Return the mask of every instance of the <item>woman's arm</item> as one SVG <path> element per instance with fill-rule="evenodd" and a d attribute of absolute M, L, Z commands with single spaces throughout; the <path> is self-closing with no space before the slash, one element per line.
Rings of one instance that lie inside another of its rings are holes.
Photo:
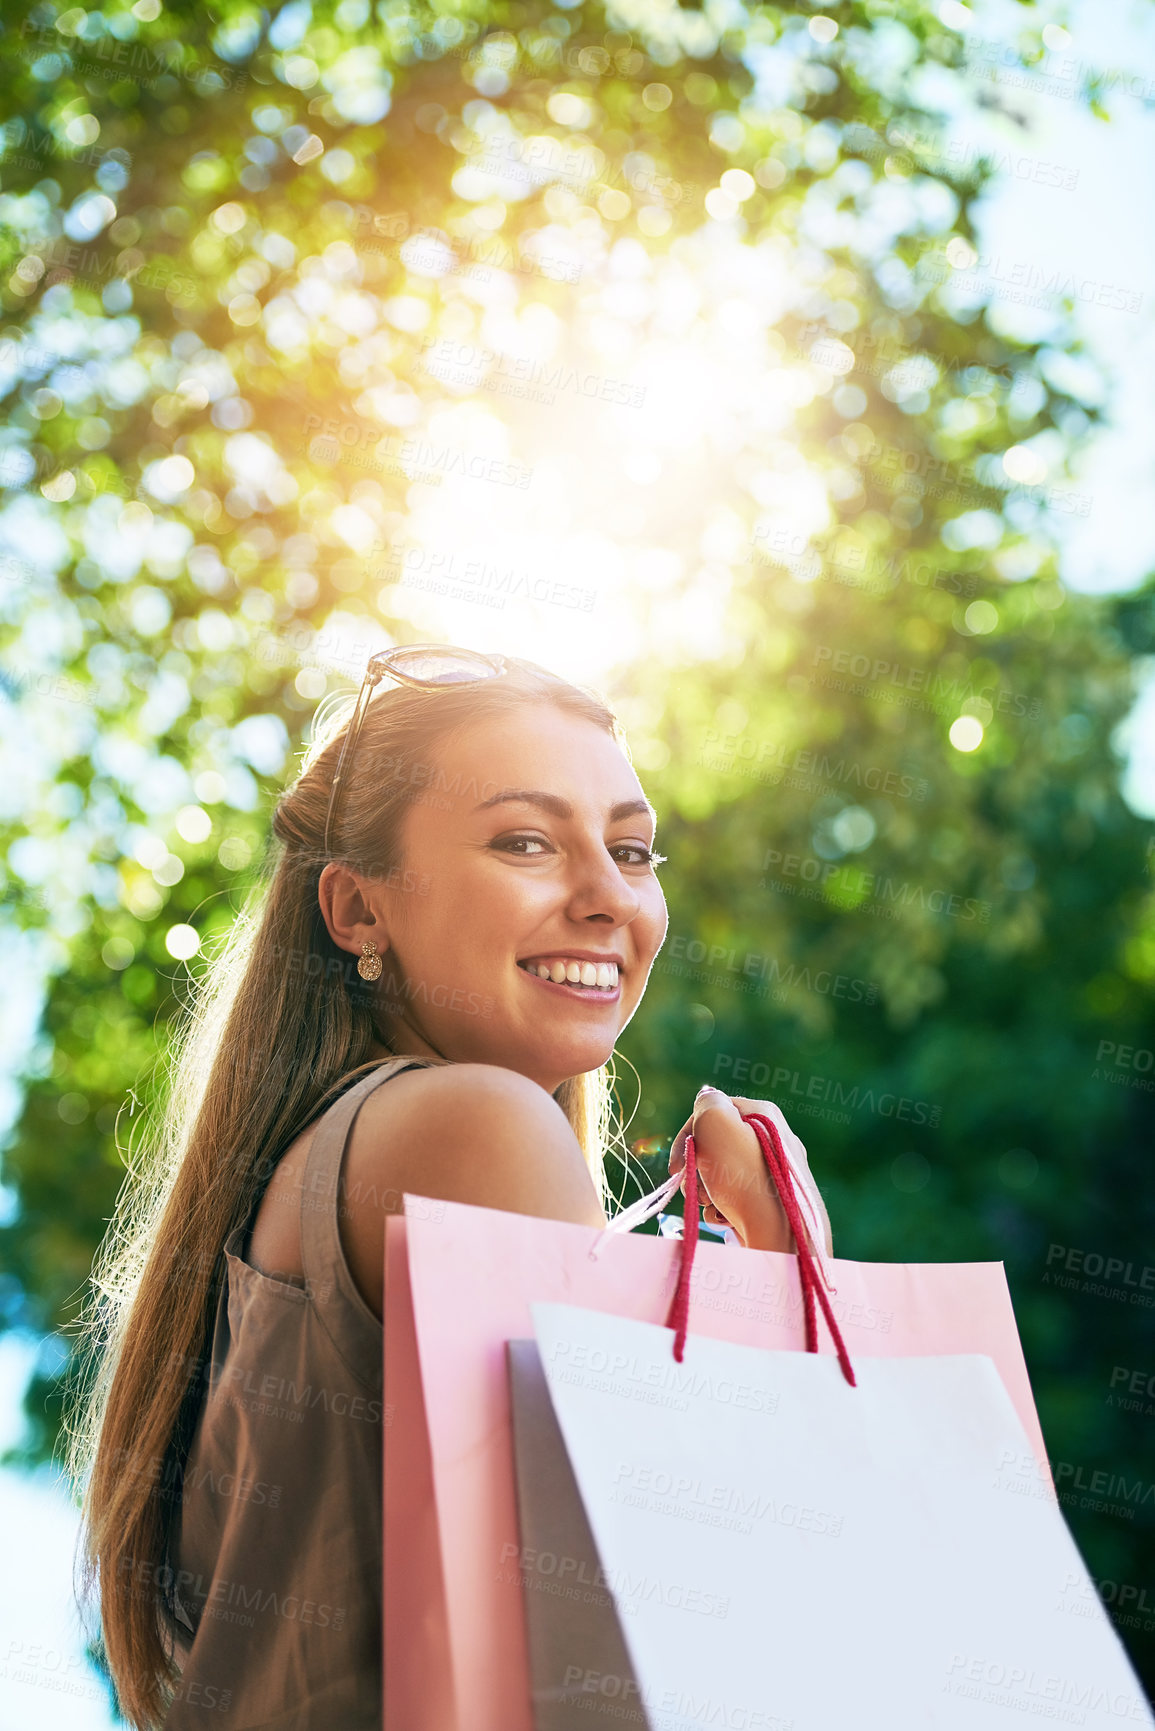
<path fill-rule="evenodd" d="M 340 1191 L 340 1236 L 355 1283 L 377 1316 L 381 1314 L 383 1297 L 383 1236 L 385 1215 L 401 1212 L 405 1192 L 601 1228 L 607 1221 L 574 1131 L 557 1103 L 540 1085 L 513 1071 L 486 1064 L 460 1063 L 405 1072 L 372 1092 L 360 1110 L 345 1154 Z"/>

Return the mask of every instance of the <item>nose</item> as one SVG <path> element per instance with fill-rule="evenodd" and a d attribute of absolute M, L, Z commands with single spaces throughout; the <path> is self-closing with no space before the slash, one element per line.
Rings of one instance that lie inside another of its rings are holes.
<path fill-rule="evenodd" d="M 571 919 L 577 922 L 598 921 L 607 925 L 624 926 L 639 912 L 642 902 L 606 849 L 604 842 L 599 839 L 574 854 L 571 881 L 571 889 L 567 911 Z"/>

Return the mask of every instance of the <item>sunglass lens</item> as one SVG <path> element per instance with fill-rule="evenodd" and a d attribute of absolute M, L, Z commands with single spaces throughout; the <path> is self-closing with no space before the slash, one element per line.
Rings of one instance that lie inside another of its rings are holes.
<path fill-rule="evenodd" d="M 394 658 L 400 669 L 411 678 L 429 684 L 450 684 L 477 680 L 493 674 L 495 669 L 484 657 L 466 651 L 430 650 L 416 648 Z"/>

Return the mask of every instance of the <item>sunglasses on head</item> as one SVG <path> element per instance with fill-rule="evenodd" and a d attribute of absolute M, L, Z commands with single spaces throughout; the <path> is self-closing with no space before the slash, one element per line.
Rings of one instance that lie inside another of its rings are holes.
<path fill-rule="evenodd" d="M 328 855 L 338 807 L 339 790 L 351 771 L 356 745 L 373 689 L 386 677 L 406 685 L 426 689 L 474 684 L 507 673 L 509 664 L 504 656 L 435 645 L 411 645 L 380 652 L 369 661 L 339 756 L 332 784 L 325 828 L 324 847 Z"/>

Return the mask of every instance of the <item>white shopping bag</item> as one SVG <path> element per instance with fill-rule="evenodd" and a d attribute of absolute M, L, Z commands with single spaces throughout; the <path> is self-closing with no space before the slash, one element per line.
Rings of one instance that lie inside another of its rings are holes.
<path fill-rule="evenodd" d="M 714 1725 L 752 1731 L 953 1731 L 1021 1727 L 1032 1717 L 1099 1730 L 1155 1723 L 1129 1660 L 1097 1596 L 1057 1502 L 991 1358 L 979 1353 L 908 1358 L 856 1357 L 853 1387 L 831 1354 L 762 1350 L 690 1334 L 682 1364 L 672 1363 L 668 1328 L 567 1305 L 534 1302 L 531 1306 L 539 1353 L 606 1580 L 630 1601 L 621 1622 L 634 1676 L 570 1675 L 566 1685 L 587 1696 L 591 1728 L 643 1710 L 653 1731 L 699 1731 Z"/>

